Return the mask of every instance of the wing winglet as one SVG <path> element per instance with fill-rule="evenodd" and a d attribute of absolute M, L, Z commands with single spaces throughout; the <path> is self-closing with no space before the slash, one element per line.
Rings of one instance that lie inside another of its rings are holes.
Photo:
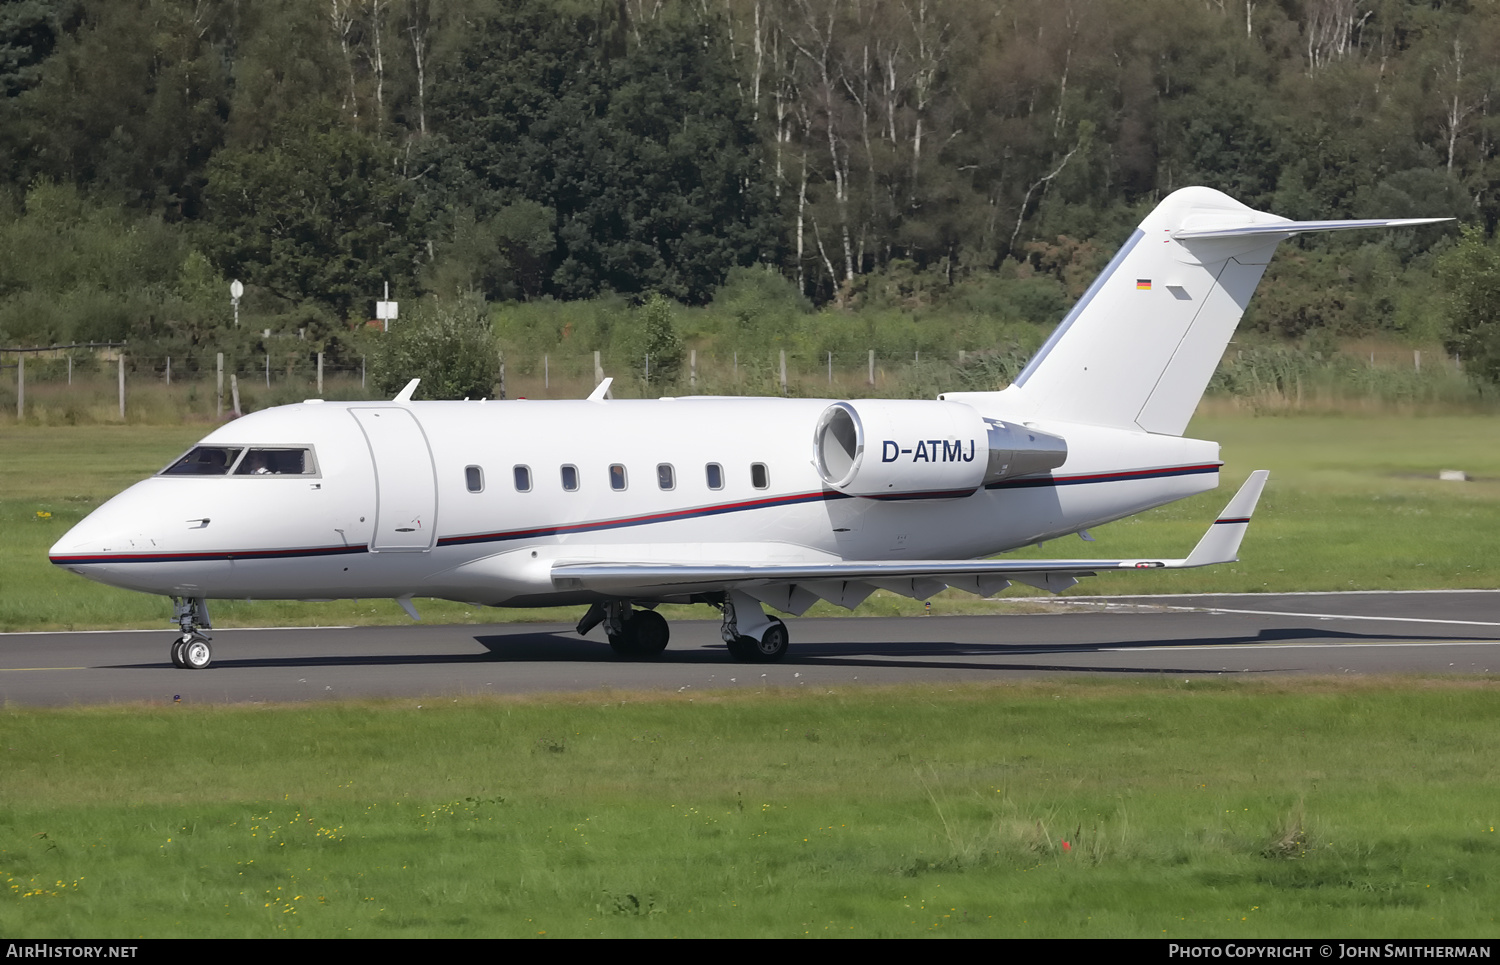
<path fill-rule="evenodd" d="M 1180 563 L 1181 567 L 1196 567 L 1236 561 L 1241 542 L 1248 529 L 1249 522 L 1269 475 L 1268 470 L 1257 470 L 1252 473 L 1185 560 Z"/>

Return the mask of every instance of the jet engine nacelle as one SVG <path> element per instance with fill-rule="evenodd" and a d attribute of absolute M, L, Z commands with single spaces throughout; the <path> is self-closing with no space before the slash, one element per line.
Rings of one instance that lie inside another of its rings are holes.
<path fill-rule="evenodd" d="M 1067 447 L 1064 439 L 1026 427 L 985 419 L 968 404 L 943 401 L 865 400 L 833 403 L 819 416 L 814 435 L 815 464 L 825 485 L 850 495 L 869 497 L 932 498 L 964 496 L 991 482 L 1055 469 L 1066 461 Z"/>

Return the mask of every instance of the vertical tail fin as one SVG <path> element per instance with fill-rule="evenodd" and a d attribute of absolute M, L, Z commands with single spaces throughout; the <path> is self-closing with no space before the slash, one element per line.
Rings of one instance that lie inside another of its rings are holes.
<path fill-rule="evenodd" d="M 1295 222 L 1250 208 L 1215 190 L 1192 186 L 1173 193 L 1149 214 L 1007 391 L 1012 402 L 1042 418 L 1181 436 L 1279 242 L 1299 232 L 1408 226 L 1448 219 Z"/>

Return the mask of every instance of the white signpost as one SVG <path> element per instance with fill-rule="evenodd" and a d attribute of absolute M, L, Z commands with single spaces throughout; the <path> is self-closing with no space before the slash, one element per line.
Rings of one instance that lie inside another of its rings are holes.
<path fill-rule="evenodd" d="M 389 284 L 386 283 L 384 289 L 386 299 L 376 302 L 376 319 L 383 321 L 383 331 L 388 331 L 390 322 L 397 319 L 398 315 L 397 302 L 389 300 Z"/>

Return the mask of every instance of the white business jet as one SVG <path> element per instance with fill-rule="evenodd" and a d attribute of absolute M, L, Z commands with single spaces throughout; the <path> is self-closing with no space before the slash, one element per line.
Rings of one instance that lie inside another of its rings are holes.
<path fill-rule="evenodd" d="M 1173 193 L 1145 219 L 1012 385 L 1002 391 L 949 393 L 931 401 L 680 398 L 612 401 L 607 381 L 582 401 L 414 401 L 415 380 L 390 402 L 307 402 L 257 412 L 221 427 L 165 469 L 107 502 L 61 538 L 49 553 L 53 564 L 102 583 L 172 597 L 179 634 L 170 651 L 175 666 L 202 669 L 211 663 L 209 599 L 394 598 L 415 618 L 414 596 L 490 606 L 589 605 L 578 632 L 600 625 L 621 657 L 652 657 L 668 646 L 669 626 L 653 608 L 662 603 L 706 603 L 722 611 L 722 639 L 738 661 L 775 661 L 788 652 L 788 628 L 762 605 L 799 616 L 819 598 L 852 609 L 879 587 L 922 600 L 947 586 L 990 596 L 1016 581 L 1055 593 L 1100 570 L 1194 567 L 1233 561 L 1268 473 L 1255 471 L 1186 559 L 989 560 L 994 554 L 1085 530 L 1216 487 L 1221 465 L 1218 444 L 1181 436 L 1278 242 L 1300 232 L 1425 224 L 1442 219 L 1294 222 L 1247 207 L 1216 191 L 1196 186 Z"/>

